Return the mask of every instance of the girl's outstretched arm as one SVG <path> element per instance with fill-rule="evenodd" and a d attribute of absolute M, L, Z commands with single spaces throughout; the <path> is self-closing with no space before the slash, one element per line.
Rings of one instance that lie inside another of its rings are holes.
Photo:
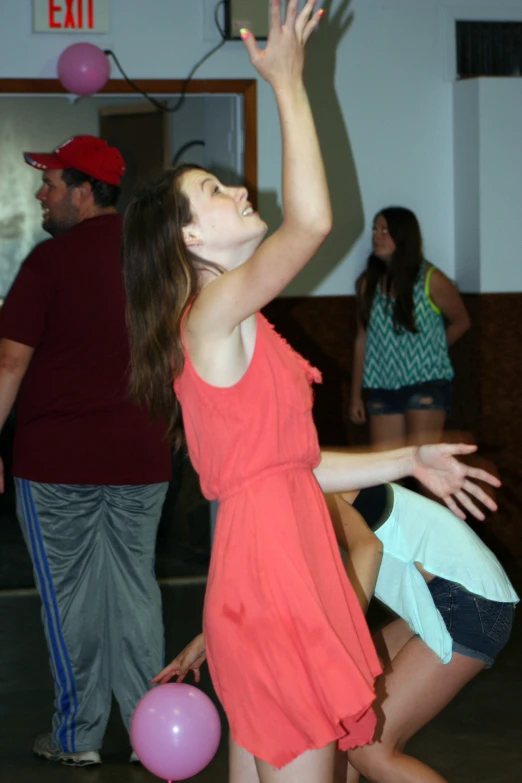
<path fill-rule="evenodd" d="M 402 479 L 407 476 L 413 476 L 444 502 L 459 518 L 466 519 L 462 507 L 478 519 L 484 519 L 484 514 L 475 503 L 474 498 L 492 511 L 497 510 L 497 504 L 474 481 L 482 481 L 496 487 L 500 486 L 500 480 L 485 470 L 469 466 L 457 460 L 455 456 L 471 454 L 476 451 L 476 446 L 463 444 L 438 444 L 418 447 L 407 447 L 390 451 L 359 453 L 344 451 L 321 451 L 321 460 L 314 472 L 323 492 L 344 492 Z"/>

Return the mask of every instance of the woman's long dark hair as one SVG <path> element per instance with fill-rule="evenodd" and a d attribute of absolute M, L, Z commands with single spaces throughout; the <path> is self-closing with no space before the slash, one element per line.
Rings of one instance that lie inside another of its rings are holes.
<path fill-rule="evenodd" d="M 376 287 L 381 284 L 384 294 L 389 298 L 392 294 L 392 288 L 395 299 L 393 311 L 393 324 L 396 332 L 401 333 L 405 330 L 417 334 L 414 309 L 413 290 L 423 260 L 422 239 L 419 223 L 414 213 L 409 209 L 402 207 L 388 207 L 377 213 L 373 223 L 381 215 L 386 221 L 389 233 L 396 247 L 389 265 L 372 253 L 368 259 L 366 268 L 359 277 L 356 284 L 358 311 L 362 324 L 366 329 L 369 319 Z"/>
<path fill-rule="evenodd" d="M 157 180 L 137 193 L 129 204 L 124 217 L 122 252 L 131 361 L 129 387 L 130 396 L 135 402 L 146 405 L 152 418 L 163 417 L 167 424 L 167 436 L 179 447 L 182 438 L 178 404 L 173 391 L 173 380 L 183 369 L 184 358 L 180 327 L 183 314 L 188 304 L 198 291 L 198 272 L 205 267 L 216 267 L 203 261 L 186 248 L 181 230 L 193 221 L 189 200 L 181 190 L 181 174 L 200 167 L 188 164 L 164 172 Z"/>

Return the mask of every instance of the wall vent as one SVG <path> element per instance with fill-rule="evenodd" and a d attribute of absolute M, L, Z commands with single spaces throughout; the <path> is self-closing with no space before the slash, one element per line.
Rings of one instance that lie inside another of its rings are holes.
<path fill-rule="evenodd" d="M 522 75 L 522 22 L 500 22 L 456 21 L 457 69 L 458 78 L 465 78 L 485 76 L 505 77 Z"/>

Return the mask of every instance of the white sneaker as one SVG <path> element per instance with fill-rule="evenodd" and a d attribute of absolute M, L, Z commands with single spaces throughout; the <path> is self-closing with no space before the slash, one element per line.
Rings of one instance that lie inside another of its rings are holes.
<path fill-rule="evenodd" d="M 100 755 L 98 751 L 66 752 L 57 747 L 50 733 L 44 734 L 37 737 L 33 746 L 33 752 L 38 756 L 43 757 L 50 761 L 56 761 L 71 766 L 84 766 L 97 765 L 102 763 Z"/>
<path fill-rule="evenodd" d="M 131 762 L 129 763 L 140 763 L 140 760 L 138 756 L 135 751 L 132 751 L 129 761 Z"/>

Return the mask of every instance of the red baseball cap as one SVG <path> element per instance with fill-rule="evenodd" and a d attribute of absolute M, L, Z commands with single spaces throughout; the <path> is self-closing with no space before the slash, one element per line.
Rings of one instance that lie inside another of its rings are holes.
<path fill-rule="evenodd" d="M 125 170 L 125 163 L 118 149 L 109 145 L 104 139 L 88 135 L 79 135 L 71 138 L 58 147 L 51 153 L 43 153 L 23 152 L 26 163 L 40 170 L 74 168 L 107 184 L 119 185 Z"/>

